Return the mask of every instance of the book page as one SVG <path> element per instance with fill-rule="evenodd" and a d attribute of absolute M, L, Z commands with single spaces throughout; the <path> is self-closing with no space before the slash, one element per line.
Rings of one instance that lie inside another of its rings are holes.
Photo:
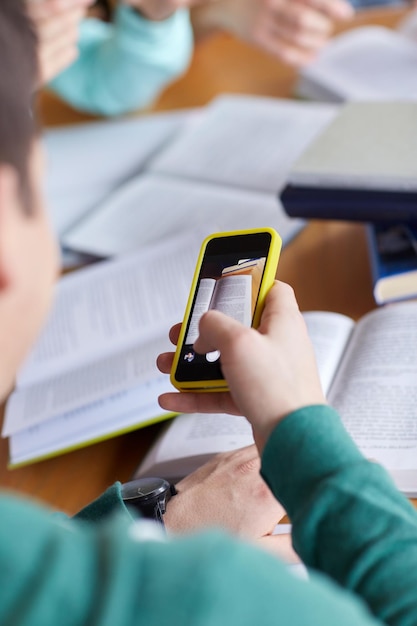
<path fill-rule="evenodd" d="M 222 272 L 222 276 L 237 275 L 245 274 L 251 276 L 251 319 L 253 319 L 254 314 L 257 302 L 266 262 L 266 257 L 261 257 L 254 259 L 242 260 L 232 266 L 223 268 Z"/>
<path fill-rule="evenodd" d="M 147 455 L 138 469 L 136 476 L 151 475 L 151 474 L 162 475 L 168 478 L 177 479 L 189 474 L 211 457 L 218 453 L 240 448 L 253 443 L 252 429 L 244 417 L 221 414 L 190 414 L 177 416 L 169 425 L 167 429 Z"/>
<path fill-rule="evenodd" d="M 417 302 L 409 302 L 387 306 L 370 313 L 358 322 L 340 368 L 334 381 L 329 396 L 330 403 L 339 411 L 346 428 L 365 455 L 380 462 L 390 470 L 404 470 L 417 469 Z"/>
<path fill-rule="evenodd" d="M 212 300 L 210 305 L 210 309 L 215 309 L 249 327 L 251 326 L 252 318 L 252 276 L 249 274 L 233 275 L 225 276 L 217 280 L 214 291 Z"/>
<path fill-rule="evenodd" d="M 9 450 L 10 462 L 12 466 L 23 462 L 91 443 L 95 441 L 161 420 L 172 416 L 172 414 L 162 410 L 159 405 L 157 399 L 160 394 L 172 390 L 168 377 L 160 374 L 155 378 L 126 391 L 99 400 L 87 406 L 64 414 L 28 428 L 10 436 L 9 443 Z"/>
<path fill-rule="evenodd" d="M 83 215 L 100 203 L 109 193 L 143 169 L 146 162 L 181 129 L 191 122 L 197 110 L 149 115 L 118 120 L 87 123 L 45 130 L 44 137 L 48 164 L 46 180 L 46 195 L 53 226 L 57 234 L 61 235 Z"/>
<path fill-rule="evenodd" d="M 229 96 L 218 97 L 207 109 L 199 124 L 183 132 L 162 152 L 152 162 L 147 170 L 176 176 L 277 194 L 284 184 L 292 164 L 305 148 L 327 125 L 336 116 L 337 106 L 323 105 L 249 96 Z"/>
<path fill-rule="evenodd" d="M 32 426 L 81 408 L 88 407 L 101 400 L 145 384 L 161 376 L 156 366 L 156 358 L 162 352 L 169 351 L 172 347 L 168 338 L 167 329 L 162 333 L 109 357 L 89 362 L 77 368 L 14 391 L 7 402 L 2 434 L 5 437 Z"/>
<path fill-rule="evenodd" d="M 326 396 L 327 395 L 343 354 L 349 341 L 351 333 L 355 325 L 353 320 L 346 316 L 337 313 L 325 312 L 304 312 L 303 315 L 314 350 L 323 390 Z"/>
<path fill-rule="evenodd" d="M 414 100 L 417 96 L 417 78 L 414 70 L 417 65 L 417 45 L 398 33 L 380 26 L 368 26 L 355 29 L 337 36 L 326 46 L 314 62 L 302 70 L 300 83 L 296 91 L 302 96 L 321 99 L 358 100 Z"/>
<path fill-rule="evenodd" d="M 170 325 L 182 319 L 188 296 L 196 260 L 202 239 L 199 233 L 191 232 L 129 257 L 100 263 L 65 276 L 59 282 L 54 306 L 44 330 L 18 377 L 18 387 L 44 380 L 117 352 L 157 332 L 167 334 Z"/>
<path fill-rule="evenodd" d="M 95 211 L 69 231 L 63 238 L 64 245 L 72 249 L 104 257 L 135 252 L 143 246 L 152 244 L 198 227 L 204 237 L 214 232 L 271 226 L 279 232 L 284 243 L 288 243 L 304 225 L 302 221 L 288 217 L 274 193 L 265 194 L 153 175 L 143 175 L 126 184 L 112 195 Z"/>
<path fill-rule="evenodd" d="M 193 344 L 199 336 L 199 323 L 203 314 L 209 310 L 211 301 L 216 284 L 215 279 L 205 278 L 200 280 L 198 289 L 194 303 L 193 310 L 185 342 L 187 344 Z"/>

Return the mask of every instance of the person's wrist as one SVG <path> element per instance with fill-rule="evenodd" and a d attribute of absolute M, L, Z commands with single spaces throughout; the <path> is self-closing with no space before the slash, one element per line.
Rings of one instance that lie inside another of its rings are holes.
<path fill-rule="evenodd" d="M 174 510 L 172 509 L 176 508 L 170 500 L 166 505 L 166 509 L 164 517 L 164 522 L 165 528 L 167 532 L 176 532 L 177 526 L 175 522 L 176 519 Z"/>
<path fill-rule="evenodd" d="M 175 498 L 171 498 L 166 504 L 166 508 L 164 516 L 164 524 L 167 532 L 174 533 L 178 533 L 183 532 L 187 525 L 190 516 L 193 516 L 191 511 L 187 521 L 185 501 L 185 494 L 178 490 L 178 486 L 176 484 L 177 493 Z"/>
<path fill-rule="evenodd" d="M 278 425 L 291 415 L 296 412 L 309 406 L 324 405 L 328 404 L 325 397 L 319 392 L 317 396 L 310 398 L 309 401 L 290 404 L 279 412 L 277 416 L 268 420 L 259 425 L 253 426 L 253 430 L 254 440 L 261 457 L 267 442 Z"/>

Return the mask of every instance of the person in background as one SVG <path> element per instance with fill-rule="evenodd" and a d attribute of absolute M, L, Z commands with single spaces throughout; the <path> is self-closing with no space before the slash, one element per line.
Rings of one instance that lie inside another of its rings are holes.
<path fill-rule="evenodd" d="M 92 4 L 93 0 L 75 0 L 68 2 L 61 0 L 46 2 L 42 0 L 27 0 L 27 10 L 36 27 L 39 42 L 38 51 L 38 63 L 39 69 L 38 86 L 44 85 L 74 62 L 78 56 L 78 50 L 79 28 L 81 21 L 85 16 L 86 8 Z"/>
<path fill-rule="evenodd" d="M 49 87 L 74 107 L 87 112 L 104 115 L 118 115 L 150 105 L 165 86 L 180 76 L 187 68 L 193 52 L 193 33 L 190 17 L 191 12 L 195 36 L 199 38 L 218 30 L 228 31 L 248 42 L 257 45 L 287 64 L 301 66 L 312 61 L 331 36 L 335 24 L 351 19 L 354 11 L 346 0 L 196 0 L 121 0 L 116 4 L 111 21 L 107 22 L 93 17 L 80 19 L 92 0 L 27 0 L 28 11 L 39 33 L 41 70 L 40 82 L 44 84 L 56 75 Z M 111 14 L 112 6 L 104 2 L 105 15 Z M 59 74 L 70 63 L 69 68 Z"/>
<path fill-rule="evenodd" d="M 192 13 L 193 25 L 203 36 L 219 30 L 226 31 L 243 40 L 260 48 L 286 64 L 297 67 L 301 67 L 313 61 L 332 36 L 336 25 L 346 22 L 355 14 L 348 0 L 219 0 L 215 2 L 207 2 L 195 7 Z"/>
<path fill-rule="evenodd" d="M 147 0 L 139 7 L 139 1 L 129 6 L 121 2 L 117 5 L 111 22 L 86 16 L 85 12 L 92 0 L 26 0 L 27 11 L 38 33 L 40 69 L 39 84 L 45 84 L 76 109 L 99 115 L 119 115 L 148 106 L 158 95 L 163 88 L 186 70 L 193 52 L 193 35 L 188 9 L 147 11 L 146 2 L 150 7 L 164 5 L 152 0 Z"/>

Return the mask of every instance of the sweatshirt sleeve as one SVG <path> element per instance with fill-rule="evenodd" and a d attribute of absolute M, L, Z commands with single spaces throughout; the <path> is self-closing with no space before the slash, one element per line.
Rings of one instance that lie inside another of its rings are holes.
<path fill-rule="evenodd" d="M 262 461 L 262 475 L 278 499 L 285 506 L 293 525 L 293 541 L 295 549 L 307 565 L 329 575 L 344 587 L 354 592 L 364 599 L 375 616 L 385 623 L 394 625 L 417 624 L 417 513 L 409 502 L 397 489 L 384 469 L 377 464 L 366 460 L 358 450 L 344 428 L 337 413 L 328 406 L 313 406 L 298 411 L 288 416 L 276 427 L 265 448 Z"/>
<path fill-rule="evenodd" d="M 118 491 L 113 489 L 95 509 L 90 509 L 85 519 L 56 519 L 39 506 L 4 495 L 0 499 L 0 623 L 5 626 L 115 626 L 254 626 L 277 626 L 284 623 L 293 626 L 353 626 L 373 626 L 377 624 L 359 601 L 324 579 L 305 581 L 291 576 L 287 567 L 272 556 L 215 531 L 187 537 L 170 537 L 152 521 L 132 520 L 123 512 L 117 513 Z"/>
<path fill-rule="evenodd" d="M 184 72 L 189 64 L 193 48 L 192 30 L 188 12 L 184 9 L 179 10 L 165 20 L 153 22 L 144 18 L 127 6 L 117 6 L 114 23 L 109 24 L 93 18 L 85 19 L 81 25 L 79 45 L 79 57 L 76 62 L 51 82 L 49 87 L 74 107 L 87 112 L 109 116 L 118 115 L 147 106 L 156 98 L 164 87 Z"/>

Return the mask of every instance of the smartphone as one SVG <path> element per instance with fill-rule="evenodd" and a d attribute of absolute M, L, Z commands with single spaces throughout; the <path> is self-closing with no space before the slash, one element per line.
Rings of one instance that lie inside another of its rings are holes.
<path fill-rule="evenodd" d="M 227 384 L 222 374 L 220 365 L 221 355 L 217 350 L 204 355 L 194 352 L 193 345 L 198 336 L 200 319 L 204 313 L 210 309 L 216 309 L 232 317 L 247 326 L 256 328 L 259 323 L 266 294 L 274 282 L 283 240 L 273 228 L 264 228 L 241 231 L 217 233 L 206 238 L 202 244 L 183 321 L 171 372 L 171 382 L 179 390 L 207 391 L 226 390 Z"/>

